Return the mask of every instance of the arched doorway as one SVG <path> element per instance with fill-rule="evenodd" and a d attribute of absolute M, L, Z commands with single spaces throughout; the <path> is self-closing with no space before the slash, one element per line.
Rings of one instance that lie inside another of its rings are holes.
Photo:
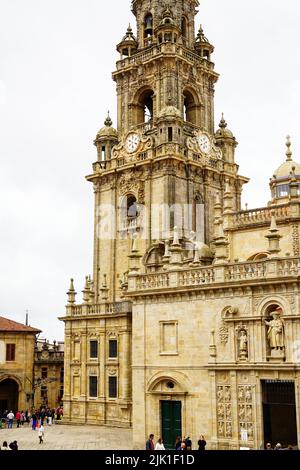
<path fill-rule="evenodd" d="M 15 380 L 11 379 L 6 379 L 0 382 L 0 412 L 3 412 L 7 410 L 11 410 L 15 413 L 18 409 L 19 386 Z"/>

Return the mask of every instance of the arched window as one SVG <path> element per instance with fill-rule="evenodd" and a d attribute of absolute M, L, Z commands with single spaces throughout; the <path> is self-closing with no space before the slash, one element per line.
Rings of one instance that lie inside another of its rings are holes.
<path fill-rule="evenodd" d="M 189 122 L 196 125 L 198 124 L 197 120 L 199 107 L 196 103 L 193 95 L 190 91 L 186 90 L 184 92 L 184 117 L 185 121 Z"/>
<path fill-rule="evenodd" d="M 147 13 L 149 14 L 146 14 L 144 22 L 144 46 L 147 47 L 152 45 L 153 39 L 153 17 L 151 13 Z"/>
<path fill-rule="evenodd" d="M 135 122 L 136 125 L 146 123 L 153 120 L 153 97 L 154 93 L 152 89 L 145 89 L 139 96 L 137 100 L 137 112 Z"/>
<path fill-rule="evenodd" d="M 138 216 L 138 210 L 137 201 L 134 195 L 128 195 L 127 198 L 127 206 L 126 217 L 131 220 L 137 218 Z"/>
<path fill-rule="evenodd" d="M 186 18 L 184 17 L 182 17 L 182 21 L 181 26 L 182 36 L 184 44 L 185 44 L 187 39 L 188 39 L 188 23 Z"/>

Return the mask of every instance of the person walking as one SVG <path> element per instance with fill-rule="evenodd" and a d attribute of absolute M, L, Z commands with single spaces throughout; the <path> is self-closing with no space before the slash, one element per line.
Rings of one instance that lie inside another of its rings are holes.
<path fill-rule="evenodd" d="M 154 440 L 154 435 L 152 434 L 150 434 L 149 438 L 146 442 L 146 450 L 153 450 L 155 449 Z"/>
<path fill-rule="evenodd" d="M 165 449 L 162 438 L 159 438 L 157 443 L 156 444 L 155 449 L 156 451 L 165 450 Z"/>
<path fill-rule="evenodd" d="M 12 429 L 13 425 L 13 421 L 15 416 L 13 412 L 11 410 L 10 413 L 7 414 L 8 425 L 8 429 Z"/>
<path fill-rule="evenodd" d="M 199 440 L 198 443 L 198 451 L 204 451 L 207 449 L 205 449 L 207 444 L 205 439 L 203 435 L 201 435 Z"/>
<path fill-rule="evenodd" d="M 42 424 L 39 428 L 38 432 L 39 442 L 41 445 L 44 441 L 44 427 Z"/>

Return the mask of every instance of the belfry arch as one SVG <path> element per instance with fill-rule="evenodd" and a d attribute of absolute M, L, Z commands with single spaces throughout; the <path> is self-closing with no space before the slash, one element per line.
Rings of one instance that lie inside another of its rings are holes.
<path fill-rule="evenodd" d="M 185 121 L 194 125 L 199 126 L 201 125 L 201 104 L 199 98 L 194 90 L 190 88 L 185 88 L 183 92 L 183 99 L 184 117 Z"/>
<path fill-rule="evenodd" d="M 149 121 L 153 121 L 154 113 L 154 90 L 150 87 L 145 87 L 140 90 L 136 94 L 132 108 L 133 108 L 132 123 L 134 125 L 138 125 L 149 122 Z"/>

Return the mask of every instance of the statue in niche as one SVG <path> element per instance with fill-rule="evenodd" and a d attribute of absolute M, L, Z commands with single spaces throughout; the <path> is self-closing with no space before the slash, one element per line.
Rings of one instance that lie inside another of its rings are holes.
<path fill-rule="evenodd" d="M 268 327 L 267 337 L 271 351 L 271 352 L 276 351 L 283 351 L 285 346 L 284 329 L 284 322 L 281 316 L 283 311 L 279 306 L 275 311 L 271 312 L 270 317 L 274 318 L 270 321 L 264 321 Z"/>
<path fill-rule="evenodd" d="M 244 329 L 243 328 L 240 332 L 239 341 L 239 355 L 240 359 L 244 359 L 248 358 L 248 338 L 247 331 Z"/>

